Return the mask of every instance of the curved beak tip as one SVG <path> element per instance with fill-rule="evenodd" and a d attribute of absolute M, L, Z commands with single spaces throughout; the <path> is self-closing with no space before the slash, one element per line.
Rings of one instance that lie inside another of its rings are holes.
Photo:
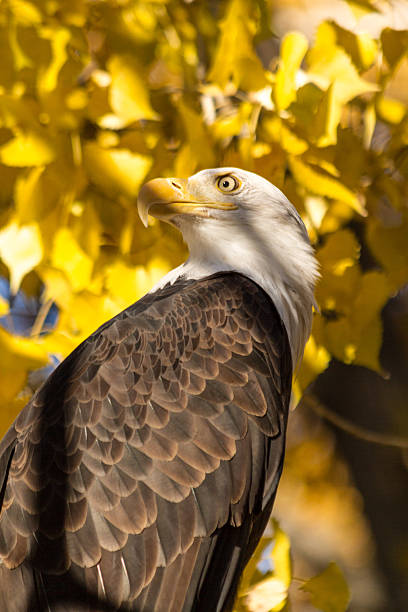
<path fill-rule="evenodd" d="M 138 198 L 137 203 L 137 208 L 139 217 L 141 220 L 145 228 L 147 228 L 149 224 L 148 219 L 148 208 L 146 207 L 144 202 Z"/>

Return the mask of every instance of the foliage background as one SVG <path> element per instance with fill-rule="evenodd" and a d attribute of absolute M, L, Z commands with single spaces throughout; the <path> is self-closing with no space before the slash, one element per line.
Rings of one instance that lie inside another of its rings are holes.
<path fill-rule="evenodd" d="M 177 232 L 155 221 L 146 232 L 137 217 L 135 203 L 140 185 L 154 176 L 187 176 L 204 167 L 234 165 L 257 172 L 281 188 L 302 214 L 323 270 L 316 296 L 320 308 L 295 386 L 298 400 L 308 389 L 290 424 L 287 461 L 275 512 L 292 539 L 292 565 L 288 538 L 277 524 L 263 539 L 258 556 L 245 577 L 237 607 L 241 610 L 346 610 L 349 590 L 335 561 L 341 565 L 353 594 L 350 611 L 402 610 L 407 606 L 408 538 L 402 515 L 407 500 L 400 488 L 406 480 L 407 444 L 402 432 L 407 428 L 405 365 L 408 354 L 408 300 L 403 288 L 408 280 L 408 119 L 408 30 L 401 2 L 333 2 L 332 20 L 324 20 L 317 1 L 306 14 L 301 2 L 272 2 L 268 0 L 58 0 L 2 0 L 0 11 L 0 424 L 3 433 L 51 368 L 99 325 L 144 294 L 166 272 L 187 256 Z M 366 439 L 357 441 L 321 419 L 322 413 L 331 420 Z M 376 438 L 394 448 L 375 447 L 367 439 Z M 304 581 L 323 570 L 323 577 Z"/>

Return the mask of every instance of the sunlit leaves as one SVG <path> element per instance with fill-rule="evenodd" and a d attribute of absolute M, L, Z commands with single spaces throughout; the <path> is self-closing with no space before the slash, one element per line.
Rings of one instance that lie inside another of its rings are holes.
<path fill-rule="evenodd" d="M 297 74 L 308 47 L 308 43 L 306 37 L 302 34 L 298 32 L 293 32 L 286 35 L 282 42 L 279 68 L 276 74 L 275 83 L 273 90 L 274 94 L 274 100 L 278 109 L 286 109 L 296 98 L 296 94 L 297 86 L 296 82 Z"/>
<path fill-rule="evenodd" d="M 16 405 L 14 405 L 16 397 L 24 385 L 29 371 L 34 370 L 43 366 L 48 362 L 48 354 L 44 347 L 38 345 L 27 339 L 15 336 L 0 327 L 0 405 L 2 408 L 2 412 L 0 416 L 0 435 L 3 435 L 10 424 L 12 419 L 16 416 L 16 410 L 23 407 L 17 399 Z M 28 400 L 26 396 L 24 403 Z"/>
<path fill-rule="evenodd" d="M 349 230 L 342 230 L 330 236 L 323 247 L 318 252 L 319 261 L 326 271 L 317 290 L 317 297 L 324 314 L 327 313 L 328 319 L 324 325 L 319 327 L 319 336 L 330 353 L 346 363 L 356 363 L 381 372 L 378 356 L 381 346 L 382 334 L 381 311 L 391 292 L 388 278 L 384 273 L 376 271 L 363 273 L 358 263 L 359 245 L 354 235 Z"/>
<path fill-rule="evenodd" d="M 292 578 L 292 566 L 290 554 L 290 542 L 286 533 L 282 530 L 277 521 L 273 520 L 274 532 L 273 540 L 270 550 L 270 557 L 273 567 L 272 572 L 268 573 L 266 577 L 255 583 L 252 587 L 245 601 L 248 612 L 278 612 L 284 609 L 287 602 L 289 586 Z"/>
<path fill-rule="evenodd" d="M 106 270 L 106 286 L 110 294 L 114 295 L 121 307 L 125 307 L 149 291 L 169 269 L 167 262 L 159 257 L 155 257 L 147 266 L 128 266 L 123 262 L 118 260 Z"/>
<path fill-rule="evenodd" d="M 0 148 L 0 161 L 7 166 L 23 167 L 26 166 L 41 166 L 49 163 L 54 160 L 57 154 L 56 145 L 45 134 L 38 130 L 31 130 L 27 132 L 16 130 L 15 136 Z"/>
<path fill-rule="evenodd" d="M 88 143 L 84 149 L 84 165 L 90 180 L 94 184 L 112 197 L 123 195 L 133 199 L 136 198 L 138 191 L 150 168 L 152 161 L 149 156 L 137 154 L 124 149 L 105 149 L 93 143 Z"/>
<path fill-rule="evenodd" d="M 267 555 L 262 555 L 262 546 L 258 547 L 245 570 L 241 584 L 242 597 L 238 602 L 238 611 L 253 612 L 279 612 L 285 608 L 288 598 L 288 591 L 292 578 L 292 567 L 289 537 L 281 528 L 277 521 L 273 520 L 273 537 L 263 537 L 263 548 L 269 551 Z M 259 569 L 260 562 L 267 563 L 272 569 L 263 574 Z"/>
<path fill-rule="evenodd" d="M 315 315 L 312 335 L 306 345 L 301 367 L 299 373 L 295 374 L 293 386 L 296 401 L 299 401 L 303 393 L 310 383 L 314 381 L 320 373 L 326 369 L 330 361 L 331 356 L 327 348 L 323 345 L 324 339 L 321 335 L 322 327 L 322 320 L 320 316 Z"/>
<path fill-rule="evenodd" d="M 335 25 L 325 22 L 319 26 L 315 44 L 308 54 L 307 59 L 310 71 L 309 76 L 310 80 L 326 91 L 318 106 L 317 120 L 313 126 L 317 133 L 316 143 L 320 146 L 325 146 L 336 143 L 336 132 L 341 119 L 344 104 L 360 95 L 376 91 L 377 87 L 361 78 L 358 70 L 344 47 L 340 46 L 338 42 L 343 42 Z M 345 40 L 346 44 L 350 44 L 350 36 L 354 44 L 350 45 L 361 64 L 365 68 L 372 63 L 375 56 L 376 45 L 368 38 L 354 37 L 350 34 Z"/>
<path fill-rule="evenodd" d="M 39 75 L 38 84 L 39 90 L 44 93 L 53 91 L 56 87 L 59 73 L 67 58 L 67 46 L 71 36 L 69 30 L 62 28 L 57 28 L 59 29 L 49 31 L 51 47 L 52 60 L 45 70 L 42 70 Z"/>
<path fill-rule="evenodd" d="M 65 273 L 72 287 L 73 291 L 79 291 L 84 289 L 89 286 L 93 267 L 93 261 L 81 248 L 68 228 L 61 228 L 55 236 L 51 258 L 52 265 Z"/>
<path fill-rule="evenodd" d="M 364 210 L 356 194 L 354 193 L 339 180 L 323 170 L 311 165 L 304 163 L 298 158 L 292 157 L 289 161 L 291 169 L 295 178 L 299 184 L 304 186 L 309 191 L 318 195 L 326 196 L 333 199 L 346 203 L 361 214 L 365 214 Z"/>
<path fill-rule="evenodd" d="M 230 0 L 227 6 L 226 15 L 219 24 L 220 34 L 212 66 L 207 78 L 223 88 L 231 81 L 235 87 L 247 90 L 259 90 L 267 85 L 267 79 L 260 60 L 257 55 L 254 48 L 253 39 L 257 29 L 257 3 L 253 0 Z"/>
<path fill-rule="evenodd" d="M 343 574 L 338 566 L 333 562 L 320 574 L 312 578 L 304 583 L 301 588 L 311 595 L 311 603 L 319 610 L 323 612 L 346 612 L 350 599 L 350 592 Z"/>
<path fill-rule="evenodd" d="M 377 87 L 361 78 L 357 69 L 345 49 L 338 45 L 336 29 L 331 23 L 325 22 L 319 26 L 316 38 L 316 43 L 309 52 L 307 58 L 308 65 L 311 75 L 316 75 L 317 81 L 323 85 L 327 85 L 332 84 L 335 89 L 338 100 L 343 103 L 363 93 L 375 91 Z"/>
<path fill-rule="evenodd" d="M 8 301 L 1 297 L 0 298 L 0 316 L 3 316 L 8 313 L 9 309 L 9 305 Z"/>
<path fill-rule="evenodd" d="M 212 143 L 204 126 L 202 125 L 199 114 L 180 101 L 179 104 L 179 111 L 184 129 L 185 141 L 179 151 L 175 161 L 175 172 L 176 176 L 187 177 L 194 173 L 197 168 L 212 167 L 215 163 Z"/>
<path fill-rule="evenodd" d="M 385 226 L 377 219 L 371 219 L 367 227 L 367 238 L 370 248 L 374 255 L 386 271 L 388 281 L 395 290 L 400 288 L 407 282 L 408 272 L 408 220 L 405 214 L 389 226 Z"/>
<path fill-rule="evenodd" d="M 43 253 L 42 239 L 37 225 L 34 223 L 27 225 L 19 226 L 16 220 L 14 221 L 0 231 L 0 255 L 3 261 L 8 266 L 10 277 L 10 285 L 12 293 L 16 293 L 25 274 L 31 270 L 40 263 Z"/>
<path fill-rule="evenodd" d="M 142 119 L 158 119 L 158 115 L 152 108 L 150 104 L 146 80 L 141 65 L 134 57 L 127 55 L 113 55 L 108 62 L 107 66 L 112 79 L 109 91 L 109 98 L 112 109 L 119 119 L 122 124 L 117 127 L 123 127 L 130 123 Z"/>
<path fill-rule="evenodd" d="M 379 356 L 382 338 L 381 310 L 388 299 L 408 281 L 407 157 L 407 101 L 400 93 L 400 83 L 406 82 L 408 33 L 387 28 L 377 37 L 346 30 L 333 22 L 322 23 L 310 44 L 300 32 L 290 32 L 277 48 L 269 31 L 272 3 L 261 0 L 228 0 L 218 3 L 149 0 L 109 2 L 9 0 L 0 5 L 0 273 L 10 281 L 12 294 L 22 287 L 58 305 L 58 324 L 50 333 L 23 339 L 0 330 L 0 343 L 4 360 L 0 365 L 0 425 L 4 429 L 27 399 L 27 372 L 45 363 L 50 352 L 63 357 L 98 326 L 148 291 L 168 269 L 180 263 L 186 252 L 176 231 L 157 223 L 147 233 L 137 219 L 136 200 L 141 183 L 153 176 L 186 176 L 206 166 L 235 165 L 256 171 L 279 186 L 301 212 L 320 261 L 322 276 L 315 295 L 321 312 L 315 314 L 313 332 L 294 382 L 297 396 L 326 368 L 332 356 L 382 372 Z M 288 546 L 278 530 L 268 559 L 275 568 L 265 575 L 256 566 L 262 555 L 262 546 L 244 578 L 240 609 L 276 609 L 287 604 L 290 564 Z M 371 11 L 372 2 L 355 0 L 352 6 Z M 0 300 L 0 314 L 10 317 L 8 300 Z M 336 582 L 334 599 L 341 600 Z"/>

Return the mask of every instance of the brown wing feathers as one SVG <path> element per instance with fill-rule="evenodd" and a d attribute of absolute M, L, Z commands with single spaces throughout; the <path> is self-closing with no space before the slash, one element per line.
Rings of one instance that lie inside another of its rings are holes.
<path fill-rule="evenodd" d="M 199 281 L 182 283 L 146 297 L 104 325 L 63 362 L 20 415 L 1 447 L 2 465 L 7 477 L 0 520 L 0 604 L 7 601 L 8 611 L 33 609 L 96 610 L 132 609 L 137 610 L 229 610 L 248 550 L 254 548 L 254 522 L 266 521 L 275 492 L 264 490 L 267 483 L 276 488 L 282 461 L 291 372 L 290 355 L 286 334 L 272 303 L 259 287 L 239 274 L 223 274 Z"/>

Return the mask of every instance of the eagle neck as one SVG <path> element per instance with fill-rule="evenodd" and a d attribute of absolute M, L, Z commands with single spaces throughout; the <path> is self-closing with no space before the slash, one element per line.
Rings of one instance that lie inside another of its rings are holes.
<path fill-rule="evenodd" d="M 212 262 L 208 259 L 200 260 L 190 257 L 187 261 L 171 271 L 160 280 L 150 292 L 154 292 L 168 285 L 173 285 L 178 279 L 199 280 L 217 273 L 227 272 L 236 272 L 250 279 L 260 286 L 269 296 L 276 308 L 282 320 L 288 335 L 294 367 L 300 362 L 306 342 L 310 334 L 312 321 L 313 295 L 313 290 L 300 292 L 281 280 L 278 275 L 274 276 L 269 271 L 268 275 L 262 274 L 262 268 L 258 269 L 254 266 L 250 268 L 243 262 L 237 262 L 233 265 L 225 262 Z"/>

